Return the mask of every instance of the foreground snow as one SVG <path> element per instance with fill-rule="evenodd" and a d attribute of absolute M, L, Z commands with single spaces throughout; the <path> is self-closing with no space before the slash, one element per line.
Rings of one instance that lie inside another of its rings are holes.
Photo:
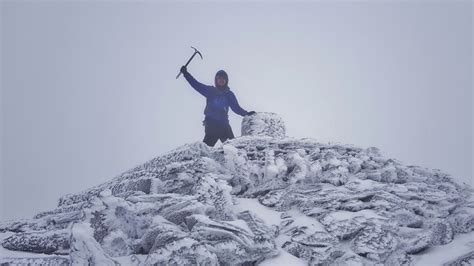
<path fill-rule="evenodd" d="M 187 144 L 132 169 L 103 184 L 79 193 L 60 197 L 57 209 L 39 213 L 34 218 L 0 222 L 2 248 L 0 263 L 51 265 L 73 264 L 122 265 L 242 265 L 246 264 L 271 265 L 434 265 L 474 263 L 474 203 L 471 188 L 454 183 L 450 176 L 440 171 L 402 164 L 394 159 L 384 158 L 375 147 L 365 149 L 343 144 L 320 143 L 313 139 L 295 139 L 286 137 L 283 121 L 275 114 L 261 113 L 244 119 L 242 127 L 243 136 L 226 142 L 213 149 L 201 142 Z"/>
<path fill-rule="evenodd" d="M 414 257 L 414 265 L 440 265 L 449 264 L 464 255 L 474 251 L 474 231 L 466 234 L 461 234 L 450 243 L 446 245 L 433 246 L 429 252 L 423 252 Z M 279 225 L 281 222 L 280 216 L 282 212 L 278 212 L 260 204 L 257 199 L 237 198 L 233 209 L 238 212 L 247 210 L 253 212 L 268 225 Z M 307 265 L 308 263 L 303 259 L 298 258 L 285 251 L 281 246 L 285 241 L 285 237 L 279 236 L 274 240 L 281 245 L 278 245 L 279 255 L 273 258 L 267 259 L 260 263 L 261 266 L 282 266 L 293 265 L 291 266 Z M 68 256 L 42 254 L 8 250 L 0 246 L 0 253 L 3 258 L 18 258 L 17 262 L 24 265 L 34 258 L 55 258 L 59 257 L 63 259 L 68 259 Z M 123 265 L 128 265 L 133 264 L 133 260 L 128 256 L 116 257 L 119 263 Z M 305 215 L 300 213 L 295 219 L 306 220 L 308 226 L 314 225 L 314 220 L 308 220 Z M 0 233 L 0 241 L 15 233 L 10 232 Z M 145 261 L 146 255 L 138 255 L 138 261 Z"/>

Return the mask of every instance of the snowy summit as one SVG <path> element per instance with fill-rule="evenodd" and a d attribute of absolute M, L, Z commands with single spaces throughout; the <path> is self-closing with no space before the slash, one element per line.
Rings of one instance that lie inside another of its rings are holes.
<path fill-rule="evenodd" d="M 402 164 L 398 160 L 384 158 L 376 147 L 360 148 L 349 145 L 321 143 L 309 138 L 297 139 L 286 136 L 284 121 L 275 113 L 258 113 L 244 118 L 242 124 L 242 136 L 225 141 L 222 146 L 215 148 L 199 142 L 184 145 L 121 174 L 108 182 L 75 194 L 66 195 L 60 198 L 56 209 L 36 214 L 33 218 L 0 222 L 0 264 L 73 265 L 444 265 L 462 265 L 474 262 L 474 206 L 472 190 L 467 186 L 458 184 L 448 175 L 440 171 Z"/>

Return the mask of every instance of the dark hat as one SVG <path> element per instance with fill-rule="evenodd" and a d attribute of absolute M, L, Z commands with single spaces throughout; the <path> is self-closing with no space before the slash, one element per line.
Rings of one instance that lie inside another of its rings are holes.
<path fill-rule="evenodd" d="M 216 74 L 215 77 L 215 82 L 217 87 L 217 77 L 220 76 L 225 78 L 227 82 L 228 85 L 228 81 L 229 81 L 227 73 L 223 70 L 219 70 Z"/>

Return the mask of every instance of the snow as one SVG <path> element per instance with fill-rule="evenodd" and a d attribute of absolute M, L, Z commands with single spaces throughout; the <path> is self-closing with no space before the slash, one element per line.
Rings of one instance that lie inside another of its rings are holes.
<path fill-rule="evenodd" d="M 348 184 L 347 186 L 354 190 L 362 191 L 371 190 L 384 186 L 378 182 L 368 179 L 357 179 L 355 180 L 351 180 Z"/>
<path fill-rule="evenodd" d="M 281 220 L 280 216 L 282 213 L 260 204 L 256 198 L 236 198 L 236 203 L 234 206 L 234 211 L 239 212 L 247 210 L 254 212 L 258 218 L 262 219 L 267 225 L 280 225 Z M 293 265 L 291 266 L 307 265 L 307 262 L 303 259 L 294 256 L 280 247 L 291 238 L 281 233 L 275 240 L 279 251 L 279 255 L 273 258 L 268 259 L 259 264 L 262 266 L 282 266 Z M 295 221 L 292 225 L 305 226 L 311 225 L 324 232 L 324 228 L 318 221 L 307 216 L 297 210 L 291 209 L 288 214 L 292 215 Z"/>
<path fill-rule="evenodd" d="M 313 218 L 309 217 L 297 210 L 293 208 L 287 212 L 288 214 L 292 216 L 292 218 L 294 221 L 291 225 L 292 227 L 296 227 L 298 226 L 310 228 L 312 229 L 312 231 L 307 233 L 310 234 L 316 232 L 320 232 L 320 231 L 324 232 L 326 231 L 323 225 L 317 220 Z"/>
<path fill-rule="evenodd" d="M 470 252 L 474 252 L 474 231 L 469 233 L 457 235 L 452 242 L 446 245 L 442 245 L 432 247 L 427 250 L 421 254 L 415 255 L 413 256 L 415 265 L 444 265 L 444 264 L 454 260 L 459 257 Z"/>
<path fill-rule="evenodd" d="M 307 266 L 308 262 L 303 259 L 297 257 L 287 252 L 283 249 L 281 247 L 288 239 L 288 237 L 282 236 L 279 237 L 275 239 L 278 247 L 279 255 L 273 258 L 270 258 L 265 260 L 259 264 L 257 265 L 264 266 Z"/>
<path fill-rule="evenodd" d="M 307 262 L 290 254 L 281 248 L 281 246 L 288 238 L 287 236 L 281 235 L 276 240 L 280 255 L 276 257 L 266 260 L 259 264 L 262 266 L 286 266 L 290 265 L 295 266 L 306 266 Z M 266 209 L 265 211 L 267 216 L 258 215 L 258 217 L 263 219 L 267 224 L 270 221 L 275 221 L 280 220 L 279 216 L 280 212 L 273 211 L 269 208 L 262 205 L 255 199 L 239 199 L 240 204 L 244 204 L 245 206 L 256 205 L 254 208 L 249 208 L 248 210 Z M 40 257 L 55 257 L 59 255 L 39 254 L 33 254 L 28 252 L 7 250 L 0 245 L 0 258 L 11 257 L 21 258 Z M 131 260 L 135 258 L 141 261 L 145 261 L 147 255 L 134 255 L 134 257 L 124 256 L 114 257 L 114 259 L 122 265 L 131 265 L 135 262 Z M 251 231 L 247 224 L 242 220 L 237 220 L 235 221 L 229 221 L 227 222 L 250 232 Z M 15 234 L 11 232 L 4 233 L 0 233 L 0 241 L 9 236 Z M 156 216 L 157 222 L 161 222 L 166 220 L 160 216 Z M 241 209 L 242 206 L 237 206 L 238 211 L 245 210 L 245 208 Z M 60 257 L 69 258 L 69 256 L 63 256 Z M 279 222 L 275 222 L 275 224 L 279 224 Z M 264 219 L 266 217 L 270 219 Z"/>
<path fill-rule="evenodd" d="M 368 210 L 367 209 L 355 212 L 345 211 L 338 211 L 332 212 L 327 215 L 331 216 L 334 220 L 348 220 L 352 219 L 356 217 L 362 216 L 368 219 L 373 218 L 386 220 L 387 218 L 381 216 L 377 214 L 372 210 Z"/>
<path fill-rule="evenodd" d="M 73 223 L 71 226 L 71 232 L 73 240 L 71 244 L 71 265 L 82 265 L 86 264 L 101 265 L 115 265 L 116 263 L 111 257 L 106 254 L 100 245 L 93 237 L 93 230 L 90 224 L 86 222 L 82 223 Z"/>
<path fill-rule="evenodd" d="M 267 225 L 280 225 L 280 221 L 281 221 L 280 217 L 281 213 L 271 209 L 271 208 L 261 205 L 256 198 L 236 198 L 235 200 L 236 204 L 233 206 L 235 212 L 239 212 L 247 210 L 254 212 L 258 218 L 262 219 Z"/>

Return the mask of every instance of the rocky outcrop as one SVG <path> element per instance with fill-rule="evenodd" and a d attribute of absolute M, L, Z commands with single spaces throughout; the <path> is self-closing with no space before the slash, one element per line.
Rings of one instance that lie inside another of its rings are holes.
<path fill-rule="evenodd" d="M 32 218 L 0 223 L 0 232 L 9 231 L 15 233 L 2 241 L 3 248 L 40 253 L 67 254 L 67 261 L 75 265 L 90 262 L 107 265 L 125 264 L 190 265 L 251 265 L 279 255 L 279 248 L 314 265 L 371 265 L 379 263 L 389 265 L 408 265 L 413 263 L 412 256 L 436 246 L 449 244 L 459 234 L 474 231 L 474 207 L 471 188 L 454 183 L 450 176 L 440 171 L 404 164 L 394 159 L 383 157 L 378 149 L 371 147 L 365 149 L 343 144 L 320 143 L 312 139 L 295 139 L 285 136 L 285 129 L 282 119 L 275 114 L 263 113 L 244 118 L 242 129 L 243 136 L 227 141 L 219 148 L 211 148 L 201 142 L 187 144 L 132 169 L 105 183 L 82 192 L 61 197 L 56 209 L 39 213 Z M 255 198 L 261 205 L 281 213 L 280 223 L 276 225 L 266 224 L 260 215 L 251 211 L 234 211 L 235 198 Z M 38 262 L 62 264 L 65 257 L 38 258 Z M 468 254 L 457 261 L 469 261 L 473 257 Z"/>

